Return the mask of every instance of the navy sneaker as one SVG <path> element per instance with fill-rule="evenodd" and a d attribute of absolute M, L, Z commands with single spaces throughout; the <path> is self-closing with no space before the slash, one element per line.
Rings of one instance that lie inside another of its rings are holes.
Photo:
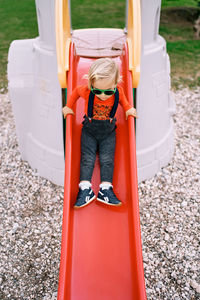
<path fill-rule="evenodd" d="M 96 197 L 92 189 L 90 187 L 89 189 L 86 189 L 82 190 L 80 188 L 77 196 L 76 204 L 75 202 L 74 208 L 78 209 L 87 205 L 93 201 Z"/>
<path fill-rule="evenodd" d="M 116 196 L 113 191 L 112 187 L 108 188 L 110 189 L 104 189 L 100 188 L 97 198 L 97 200 L 108 205 L 117 206 L 121 206 L 122 204 L 122 202 L 118 200 Z"/>

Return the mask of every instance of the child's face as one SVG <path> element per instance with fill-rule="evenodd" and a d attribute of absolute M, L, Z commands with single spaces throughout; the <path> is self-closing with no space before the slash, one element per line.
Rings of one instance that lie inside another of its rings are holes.
<path fill-rule="evenodd" d="M 102 89 L 104 90 L 109 89 L 114 90 L 114 89 L 116 85 L 115 81 L 111 80 L 112 81 L 108 81 L 107 79 L 98 79 L 100 80 L 95 80 L 92 85 L 94 87 L 92 88 Z M 112 96 L 109 95 L 106 95 L 103 93 L 99 95 L 95 95 L 101 100 L 104 101 L 108 99 L 108 98 Z"/>

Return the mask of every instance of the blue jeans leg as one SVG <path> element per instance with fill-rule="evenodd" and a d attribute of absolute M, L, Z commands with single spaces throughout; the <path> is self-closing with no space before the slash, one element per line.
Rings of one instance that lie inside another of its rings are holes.
<path fill-rule="evenodd" d="M 113 183 L 112 182 L 113 178 L 114 164 L 115 146 L 116 140 L 116 132 L 114 131 L 102 140 L 99 141 L 99 152 L 100 166 L 101 178 L 101 182 L 105 181 Z"/>
<path fill-rule="evenodd" d="M 97 145 L 98 147 L 97 141 L 94 136 L 92 136 L 83 126 L 82 130 L 81 141 L 81 158 L 80 177 L 80 181 L 85 180 L 92 182 L 91 181 L 92 175 L 94 167 L 94 165 L 96 157 Z"/>

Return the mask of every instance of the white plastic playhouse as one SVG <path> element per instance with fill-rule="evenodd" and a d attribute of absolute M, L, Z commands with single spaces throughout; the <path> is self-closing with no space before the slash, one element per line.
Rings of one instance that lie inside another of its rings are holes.
<path fill-rule="evenodd" d="M 44 177 L 59 185 L 64 185 L 64 125 L 62 113 L 63 99 L 63 93 L 58 80 L 57 69 L 55 26 L 55 0 L 36 0 L 36 4 L 39 34 L 38 38 L 12 41 L 8 57 L 8 67 L 9 93 L 13 109 L 20 151 L 23 159 L 29 162 L 31 167 L 38 170 L 39 175 Z M 164 166 L 168 164 L 172 157 L 174 149 L 173 142 L 173 121 L 172 116 L 175 112 L 175 104 L 170 95 L 170 64 L 169 57 L 166 51 L 166 41 L 158 34 L 159 28 L 161 0 L 141 0 L 141 25 L 142 33 L 140 83 L 136 90 L 136 108 L 139 117 L 136 121 L 136 145 L 138 177 L 139 182 L 153 176 Z M 78 50 L 79 30 L 71 30 L 71 36 Z M 125 30 L 119 29 L 118 33 L 123 41 L 126 37 L 126 27 Z M 127 1 L 127 19 L 131 1 Z M 108 50 L 108 55 L 113 56 Z M 70 1 L 68 1 L 68 7 L 70 7 Z M 91 30 L 87 29 L 89 35 Z M 112 41 L 108 40 L 108 45 Z"/>

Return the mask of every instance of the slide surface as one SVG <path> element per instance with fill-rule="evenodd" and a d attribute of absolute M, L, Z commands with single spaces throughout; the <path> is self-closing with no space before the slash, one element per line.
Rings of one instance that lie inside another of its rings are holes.
<path fill-rule="evenodd" d="M 138 300 L 146 298 L 143 268 L 139 212 L 136 157 L 134 118 L 130 117 L 126 122 L 124 112 L 121 106 L 119 105 L 116 117 L 117 118 L 115 164 L 113 184 L 116 195 L 124 204 L 120 207 L 111 207 L 97 201 L 93 202 L 87 206 L 75 211 L 73 207 L 77 197 L 80 170 L 81 140 L 81 131 L 84 112 L 84 101 L 81 97 L 77 102 L 75 108 L 75 116 L 68 116 L 66 122 L 65 183 L 63 217 L 61 253 L 58 299 L 85 300 Z M 88 73 L 88 69 L 94 59 L 75 56 L 74 44 L 71 44 L 70 55 L 70 65 L 68 75 L 68 82 L 67 97 L 69 97 L 72 91 L 77 85 L 86 84 L 83 75 Z M 128 100 L 133 105 L 133 94 L 131 74 L 128 70 L 128 54 L 126 43 L 122 56 L 114 58 L 120 66 L 120 72 L 123 77 L 121 84 Z M 100 173 L 99 160 L 97 156 L 92 179 L 92 183 L 95 194 L 97 195 L 100 182 Z"/>

